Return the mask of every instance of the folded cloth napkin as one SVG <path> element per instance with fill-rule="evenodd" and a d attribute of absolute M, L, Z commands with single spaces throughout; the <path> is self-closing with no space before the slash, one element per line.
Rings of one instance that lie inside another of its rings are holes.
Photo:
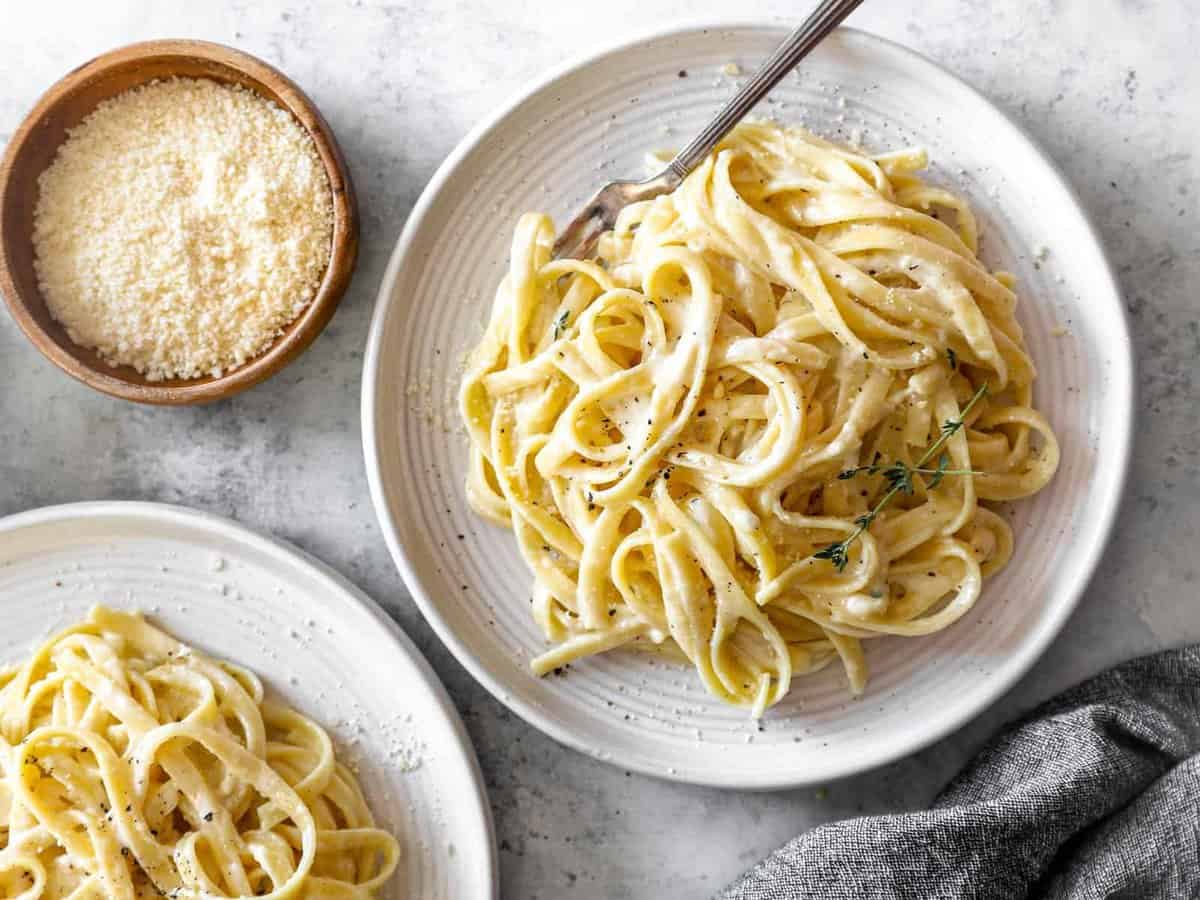
<path fill-rule="evenodd" d="M 870 900 L 874 898 L 930 898 L 1091 900 L 1095 898 L 1195 900 L 1200 897 L 1200 645 L 1132 660 L 1067 691 L 1006 728 L 940 793 L 929 811 L 852 819 L 815 828 L 780 848 L 724 892 L 721 900 Z"/>

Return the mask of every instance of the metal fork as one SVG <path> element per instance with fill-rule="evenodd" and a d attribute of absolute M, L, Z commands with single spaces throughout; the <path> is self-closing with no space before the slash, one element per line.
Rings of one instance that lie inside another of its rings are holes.
<path fill-rule="evenodd" d="M 691 143 L 678 153 L 661 173 L 643 181 L 617 180 L 602 187 L 563 231 L 554 245 L 554 258 L 585 258 L 592 252 L 602 232 L 612 229 L 621 210 L 631 203 L 647 200 L 674 190 L 736 124 L 740 122 L 760 100 L 849 15 L 864 0 L 822 0 L 815 10 L 782 44 Z"/>

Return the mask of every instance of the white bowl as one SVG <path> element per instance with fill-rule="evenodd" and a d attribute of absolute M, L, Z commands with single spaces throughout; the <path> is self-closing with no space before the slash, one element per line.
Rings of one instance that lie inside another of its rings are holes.
<path fill-rule="evenodd" d="M 775 91 L 759 112 L 877 150 L 919 143 L 931 151 L 931 179 L 965 193 L 981 216 L 984 260 L 1018 274 L 1021 317 L 1040 374 L 1036 396 L 1063 445 L 1061 468 L 1049 488 L 1012 509 L 1017 544 L 1014 562 L 987 585 L 977 608 L 954 626 L 929 638 L 885 638 L 868 644 L 871 677 L 865 697 L 852 701 L 837 668 L 794 681 L 790 696 L 758 725 L 705 694 L 691 669 L 622 652 L 573 664 L 565 677 L 534 678 L 527 664 L 546 645 L 528 610 L 531 579 L 510 533 L 474 518 L 462 497 L 466 444 L 454 403 L 463 353 L 476 342 L 506 261 L 512 226 L 523 210 L 545 210 L 561 225 L 604 180 L 641 173 L 646 151 L 682 145 L 706 122 L 738 81 L 720 70 L 732 61 L 749 73 L 787 34 L 778 24 L 678 28 L 637 39 L 557 70 L 467 137 L 441 167 L 417 204 L 396 247 L 381 288 L 366 355 L 363 396 L 364 446 L 373 499 L 391 552 L 422 612 L 458 659 L 494 695 L 531 724 L 569 746 L 626 768 L 692 783 L 762 789 L 806 784 L 848 775 L 906 755 L 963 724 L 1007 690 L 1047 646 L 1067 619 L 1098 561 L 1118 505 L 1130 450 L 1133 361 L 1123 307 L 1105 255 L 1077 199 L 1056 168 L 1016 126 L 972 89 L 917 54 L 862 32 L 840 30 Z"/>

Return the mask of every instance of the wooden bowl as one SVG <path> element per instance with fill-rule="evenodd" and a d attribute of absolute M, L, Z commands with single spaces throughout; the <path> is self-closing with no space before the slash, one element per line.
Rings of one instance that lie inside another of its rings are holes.
<path fill-rule="evenodd" d="M 357 255 L 359 234 L 358 214 L 349 172 L 329 125 L 299 87 L 279 71 L 248 54 L 218 44 L 187 40 L 162 40 L 135 44 L 106 53 L 70 72 L 43 95 L 14 134 L 0 165 L 0 286 L 15 320 L 37 348 L 65 372 L 99 391 L 136 402 L 171 405 L 199 404 L 229 397 L 268 378 L 300 354 L 328 323 L 349 283 Z M 332 193 L 333 229 L 329 263 L 314 298 L 261 355 L 221 376 L 151 382 L 129 366 L 112 367 L 94 351 L 74 344 L 59 323 L 52 319 L 39 289 L 34 267 L 33 220 L 40 174 L 50 165 L 67 132 L 106 99 L 146 82 L 178 76 L 208 79 L 243 86 L 287 109 L 310 135 L 325 167 Z"/>

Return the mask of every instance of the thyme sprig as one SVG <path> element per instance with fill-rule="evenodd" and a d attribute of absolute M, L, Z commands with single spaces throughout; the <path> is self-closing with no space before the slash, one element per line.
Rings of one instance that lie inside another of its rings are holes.
<path fill-rule="evenodd" d="M 553 337 L 556 341 L 567 328 L 570 316 L 570 309 L 563 309 L 561 313 L 555 319 L 553 325 Z"/>
<path fill-rule="evenodd" d="M 963 428 L 965 420 L 974 406 L 988 391 L 985 383 L 978 388 L 957 419 L 948 420 L 942 424 L 939 436 L 925 451 L 914 466 L 899 461 L 883 464 L 877 454 L 871 464 L 844 471 L 838 475 L 839 479 L 847 480 L 860 473 L 880 474 L 890 486 L 871 510 L 855 519 L 855 530 L 844 539 L 824 547 L 812 554 L 813 559 L 828 560 L 840 572 L 845 570 L 849 560 L 848 552 L 850 545 L 862 535 L 899 493 L 910 495 L 914 492 L 913 474 L 930 474 L 929 488 L 934 488 L 948 475 L 981 474 L 972 470 L 955 470 L 949 468 L 949 456 L 943 449 L 951 437 Z M 929 467 L 928 462 L 937 457 L 936 469 Z"/>

